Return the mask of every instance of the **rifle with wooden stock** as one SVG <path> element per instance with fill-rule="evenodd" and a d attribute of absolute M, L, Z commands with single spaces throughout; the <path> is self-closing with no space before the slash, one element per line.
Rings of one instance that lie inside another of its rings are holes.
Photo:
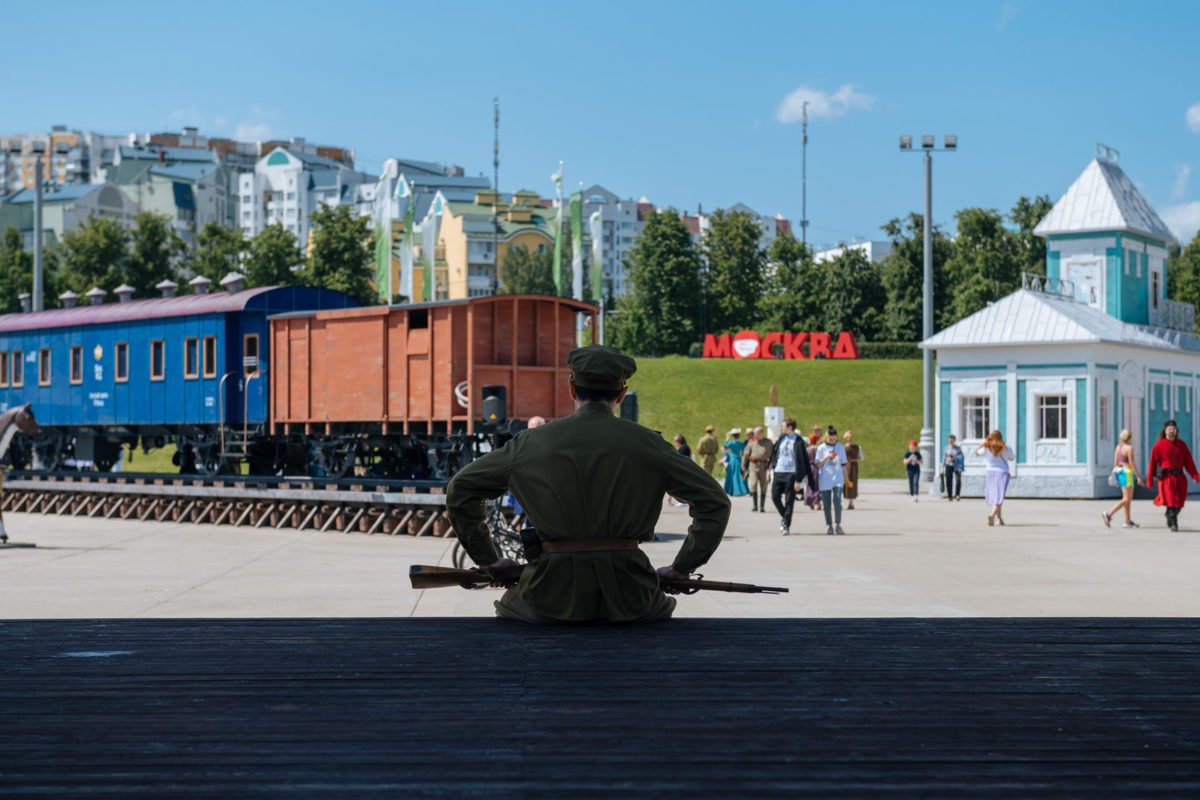
<path fill-rule="evenodd" d="M 410 581 L 413 589 L 425 589 L 457 586 L 468 588 L 495 583 L 510 584 L 516 583 L 525 565 L 519 565 L 509 572 L 493 574 L 481 569 L 460 569 L 423 565 L 411 565 L 410 570 Z M 684 594 L 692 594 L 701 590 L 747 593 L 779 594 L 789 592 L 788 588 L 760 586 L 752 584 L 705 580 L 700 576 L 683 580 L 664 578 L 659 576 L 660 587 Z"/>

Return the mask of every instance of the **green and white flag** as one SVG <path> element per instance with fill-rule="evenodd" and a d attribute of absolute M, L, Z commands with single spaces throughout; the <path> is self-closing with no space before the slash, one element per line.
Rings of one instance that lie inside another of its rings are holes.
<path fill-rule="evenodd" d="M 555 185 L 556 195 L 556 214 L 553 232 L 554 243 L 553 270 L 553 277 L 556 288 L 556 292 L 560 297 L 562 293 L 562 233 L 564 220 L 563 213 L 563 195 L 562 190 L 563 162 L 560 161 L 558 170 L 550 176 Z"/>
<path fill-rule="evenodd" d="M 582 244 L 583 233 L 582 212 L 582 191 L 570 194 L 570 216 L 572 239 L 573 296 L 578 300 L 583 300 L 583 267 Z"/>
<path fill-rule="evenodd" d="M 594 302 L 600 303 L 602 299 L 602 281 L 601 240 L 602 230 L 601 213 L 597 210 L 590 215 L 589 222 L 591 240 L 591 266 L 592 298 Z"/>
<path fill-rule="evenodd" d="M 375 281 L 379 300 L 383 303 L 390 303 L 391 255 L 391 240 L 390 219 L 385 222 L 377 222 L 375 226 Z"/>
<path fill-rule="evenodd" d="M 410 194 L 405 214 L 405 229 L 403 238 L 402 261 L 402 268 L 407 275 L 411 275 L 413 270 L 414 223 L 415 203 L 415 196 Z M 411 277 L 405 281 L 411 281 Z M 409 301 L 413 301 L 410 296 Z"/>
<path fill-rule="evenodd" d="M 426 280 L 425 285 L 428 295 L 427 299 L 432 300 L 435 273 L 436 251 L 440 218 L 436 212 L 431 212 L 422 222 L 420 227 L 424 255 Z"/>

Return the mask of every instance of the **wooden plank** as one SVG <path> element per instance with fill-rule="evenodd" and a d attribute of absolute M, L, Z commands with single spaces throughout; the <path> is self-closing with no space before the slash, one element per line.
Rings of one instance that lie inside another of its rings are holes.
<path fill-rule="evenodd" d="M 0 626 L 0 709 L 8 731 L 0 793 L 131 796 L 228 796 L 566 797 L 944 797 L 1001 798 L 1059 796 L 1098 798 L 1195 797 L 1200 791 L 1200 619 L 889 619 L 885 620 L 683 619 L 655 626 L 530 627 L 488 619 L 129 620 L 9 621 Z"/>

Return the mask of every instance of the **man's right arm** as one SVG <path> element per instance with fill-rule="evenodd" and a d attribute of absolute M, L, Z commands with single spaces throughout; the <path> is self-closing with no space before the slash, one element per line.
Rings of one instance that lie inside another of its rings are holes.
<path fill-rule="evenodd" d="M 484 522 L 487 500 L 500 496 L 507 490 L 512 452 L 509 442 L 506 446 L 480 457 L 458 471 L 450 482 L 446 497 L 446 509 L 452 525 L 463 547 L 476 564 L 483 566 L 492 565 L 499 557 Z"/>

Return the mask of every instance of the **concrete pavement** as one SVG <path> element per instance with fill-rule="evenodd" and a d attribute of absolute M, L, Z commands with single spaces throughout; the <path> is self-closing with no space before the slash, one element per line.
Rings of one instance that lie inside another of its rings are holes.
<path fill-rule="evenodd" d="M 903 492 L 904 481 L 863 481 L 863 496 L 843 518 L 846 536 L 826 536 L 823 515 L 797 504 L 792 536 L 780 537 L 777 514 L 751 512 L 749 497 L 736 498 L 727 538 L 704 572 L 705 577 L 791 587 L 785 596 L 755 596 L 708 593 L 679 598 L 679 617 L 1200 616 L 1200 506 L 1185 507 L 1178 534 L 1166 531 L 1161 512 L 1148 501 L 1135 501 L 1134 514 L 1142 529 L 1104 528 L 1099 514 L 1111 501 L 1010 500 L 1005 509 L 1006 526 L 987 527 L 984 503 L 977 498 L 951 503 L 924 495 L 913 504 Z M 0 548 L 0 614 L 3 618 L 488 616 L 498 590 L 443 589 L 414 592 L 407 586 L 410 563 L 449 564 L 453 540 L 270 530 L 11 514 L 5 520 L 12 542 L 33 542 L 37 548 Z M 644 546 L 654 564 L 669 564 L 690 521 L 684 508 L 665 507 L 657 529 L 662 540 Z"/>

